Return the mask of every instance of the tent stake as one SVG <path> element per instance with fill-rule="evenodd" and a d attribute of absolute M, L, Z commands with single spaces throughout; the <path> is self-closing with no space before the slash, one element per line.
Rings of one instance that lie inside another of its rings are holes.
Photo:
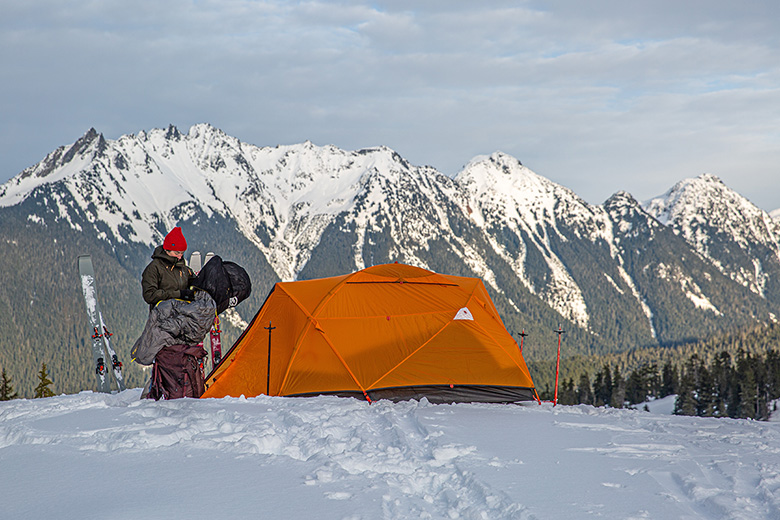
<path fill-rule="evenodd" d="M 271 359 L 271 337 L 272 331 L 277 327 L 273 327 L 271 322 L 269 320 L 269 326 L 263 328 L 269 330 L 268 343 L 268 348 L 267 371 L 267 386 L 266 395 L 270 395 L 270 381 Z"/>
<path fill-rule="evenodd" d="M 564 332 L 560 324 L 559 325 L 559 330 L 555 331 L 558 335 L 558 346 L 556 367 L 555 389 L 553 406 L 557 406 L 558 394 L 558 385 L 559 373 L 560 357 L 561 341 L 561 337 Z"/>

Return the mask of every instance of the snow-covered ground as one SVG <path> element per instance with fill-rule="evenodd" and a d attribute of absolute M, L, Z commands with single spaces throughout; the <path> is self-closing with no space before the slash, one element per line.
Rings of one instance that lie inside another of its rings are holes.
<path fill-rule="evenodd" d="M 434 405 L 424 402 L 374 403 L 331 397 L 140 401 L 138 389 L 110 395 L 89 392 L 36 400 L 18 400 L 0 403 L 0 518 L 115 519 L 195 518 L 344 519 L 528 519 L 637 518 L 674 519 L 715 518 L 780 519 L 780 423 L 665 416 L 669 401 L 653 403 L 660 413 L 575 406 L 527 405 Z"/>

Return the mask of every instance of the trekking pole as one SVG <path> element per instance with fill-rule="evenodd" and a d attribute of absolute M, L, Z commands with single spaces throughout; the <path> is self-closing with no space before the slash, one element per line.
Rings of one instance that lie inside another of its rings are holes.
<path fill-rule="evenodd" d="M 521 332 L 519 334 L 521 338 L 520 345 L 520 352 L 522 355 L 523 347 L 523 341 L 524 337 L 528 335 L 526 332 L 525 334 L 524 327 Z"/>
<path fill-rule="evenodd" d="M 553 406 L 557 406 L 558 392 L 559 369 L 560 361 L 561 337 L 564 332 L 560 324 L 559 325 L 559 330 L 555 331 L 558 335 L 558 345 L 556 367 L 555 389 Z"/>
<path fill-rule="evenodd" d="M 266 395 L 270 395 L 270 381 L 271 359 L 271 337 L 272 331 L 277 327 L 273 327 L 271 322 L 269 320 L 269 326 L 263 328 L 269 330 L 268 343 L 268 348 L 267 371 L 267 386 Z"/>

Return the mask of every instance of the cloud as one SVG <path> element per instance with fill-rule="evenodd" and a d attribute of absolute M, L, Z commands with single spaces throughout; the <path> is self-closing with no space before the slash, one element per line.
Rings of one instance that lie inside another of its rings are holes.
<path fill-rule="evenodd" d="M 596 204 L 622 188 L 643 200 L 664 191 L 680 179 L 710 171 L 766 209 L 780 208 L 780 196 L 772 192 L 779 162 L 780 66 L 776 59 L 780 41 L 774 23 L 780 11 L 773 1 L 743 4 L 721 1 L 631 3 L 470 1 L 302 2 L 239 0 L 102 1 L 81 3 L 78 10 L 56 1 L 1 2 L 4 15 L 0 23 L 0 113 L 0 181 L 6 180 L 59 145 L 72 142 L 92 125 L 110 138 L 172 123 L 183 128 L 198 122 L 209 122 L 247 142 L 263 146 L 307 140 L 352 149 L 382 144 L 392 147 L 415 164 L 430 164 L 452 175 L 474 156 L 500 150 L 514 155 L 542 175 L 567 186 Z"/>

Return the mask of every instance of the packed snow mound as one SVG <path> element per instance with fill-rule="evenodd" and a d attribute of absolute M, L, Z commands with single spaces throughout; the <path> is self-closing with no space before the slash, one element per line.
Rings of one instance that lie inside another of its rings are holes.
<path fill-rule="evenodd" d="M 375 403 L 332 397 L 140 401 L 138 389 L 111 395 L 91 393 L 0 403 L 0 487 L 4 491 L 0 509 L 1 518 L 215 518 L 312 518 L 325 519 L 466 518 L 473 519 L 670 518 L 778 518 L 780 502 L 780 423 L 682 417 L 581 406 L 457 404 L 433 405 L 427 402 Z"/>

